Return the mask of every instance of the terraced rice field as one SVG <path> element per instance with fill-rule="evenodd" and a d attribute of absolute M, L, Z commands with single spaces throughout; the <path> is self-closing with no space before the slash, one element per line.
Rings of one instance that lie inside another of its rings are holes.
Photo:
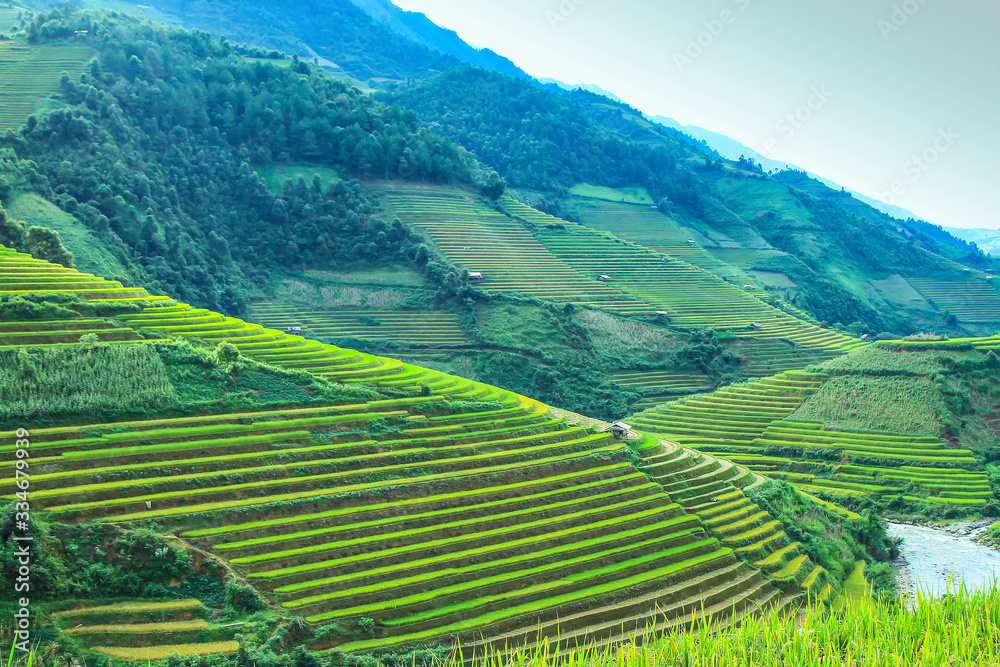
<path fill-rule="evenodd" d="M 561 261 L 534 238 L 527 228 L 501 213 L 491 210 L 466 193 L 442 188 L 398 187 L 385 189 L 384 193 L 398 218 L 423 230 L 446 257 L 465 269 L 485 274 L 481 286 L 490 291 L 519 293 L 563 301 L 568 301 L 626 312 L 651 312 L 652 308 L 619 290 L 596 280 L 597 276 L 582 275 Z"/>
<path fill-rule="evenodd" d="M 88 334 L 95 334 L 99 342 L 108 343 L 122 343 L 135 342 L 143 340 L 132 328 L 118 327 L 112 322 L 105 319 L 77 319 L 75 320 L 42 320 L 19 322 L 0 321 L 0 347 L 43 347 L 78 343 L 81 337 Z"/>
<path fill-rule="evenodd" d="M 864 345 L 859 341 L 808 323 L 769 305 L 759 298 L 703 269 L 649 249 L 582 226 L 547 216 L 563 225 L 565 230 L 539 232 L 538 238 L 553 254 L 584 275 L 609 275 L 610 284 L 668 314 L 673 325 L 734 330 L 736 336 L 768 340 L 788 339 L 805 348 L 827 352 L 842 353 Z M 505 200 L 505 205 L 522 218 L 529 215 Z M 535 219 L 540 221 L 543 214 L 536 212 Z"/>
<path fill-rule="evenodd" d="M 719 540 L 632 464 L 627 444 L 524 407 L 452 413 L 443 397 L 428 396 L 374 402 L 33 430 L 33 462 L 47 472 L 34 476 L 36 510 L 56 522 L 98 521 L 130 526 L 152 521 L 225 560 L 290 614 L 304 617 L 308 623 L 357 627 L 361 618 L 376 619 L 376 635 L 339 645 L 344 651 L 385 651 L 421 643 L 459 639 L 497 643 L 534 635 L 539 626 L 564 645 L 584 637 L 609 641 L 665 613 L 673 625 L 688 624 L 703 605 L 720 617 L 779 602 L 779 594 L 758 572 L 735 556 L 741 540 Z M 101 624 L 63 632 L 87 635 L 90 646 L 110 647 L 105 653 L 139 660 L 143 647 L 223 641 L 203 620 L 178 618 L 162 624 L 155 636 L 143 637 L 136 628 L 112 628 L 119 618 L 102 617 Z M 368 425 L 377 422 L 396 426 L 385 437 L 371 437 Z"/>
<path fill-rule="evenodd" d="M 787 371 L 801 369 L 811 364 L 817 364 L 841 356 L 839 352 L 832 350 L 820 350 L 805 348 L 785 340 L 761 340 L 747 339 L 740 342 L 737 349 L 743 361 L 742 372 L 755 377 L 766 377 Z"/>
<path fill-rule="evenodd" d="M 914 501 L 940 505 L 980 506 L 993 497 L 988 478 L 969 451 L 951 447 L 938 438 L 927 436 L 913 436 L 843 431 L 825 428 L 822 424 L 803 422 L 775 422 L 754 444 L 758 451 L 729 457 L 753 469 L 773 477 L 787 479 L 806 491 L 831 497 L 888 496 L 903 496 Z M 827 462 L 819 474 L 794 471 L 805 457 L 820 457 Z M 768 447 L 803 451 L 802 457 L 788 458 L 762 455 L 759 450 Z"/>
<path fill-rule="evenodd" d="M 986 337 L 957 338 L 944 340 L 915 340 L 879 341 L 882 343 L 914 349 L 929 349 L 937 348 L 946 349 L 957 346 L 969 346 L 981 351 L 1000 350 L 1000 332 L 992 336 Z"/>
<path fill-rule="evenodd" d="M 484 273 L 483 289 L 518 292 L 545 298 L 578 302 L 625 313 L 650 314 L 654 311 L 667 311 L 674 325 L 731 329 L 740 336 L 771 340 L 790 339 L 805 348 L 840 354 L 864 343 L 821 328 L 771 306 L 753 294 L 694 265 L 574 223 L 544 214 L 507 196 L 502 203 L 508 212 L 532 225 L 536 233 L 504 215 L 490 209 L 465 193 L 439 188 L 398 187 L 385 189 L 386 196 L 399 218 L 426 231 L 445 255 L 466 269 Z M 722 263 L 702 250 L 706 262 Z M 647 214 L 664 217 L 645 208 Z"/>
<path fill-rule="evenodd" d="M 697 243 L 693 245 L 688 243 L 692 238 L 692 234 L 681 229 L 676 222 L 649 206 L 641 206 L 617 203 L 586 201 L 578 206 L 583 224 L 593 229 L 608 232 L 619 238 L 634 242 L 654 251 L 705 269 L 722 276 L 741 276 L 745 283 L 754 282 L 739 270 L 723 262 Z"/>
<path fill-rule="evenodd" d="M 954 281 L 914 278 L 906 278 L 909 283 L 940 310 L 952 313 L 961 321 L 970 322 L 1000 322 L 1000 295 L 996 283 L 986 282 L 982 280 Z"/>
<path fill-rule="evenodd" d="M 828 580 L 826 569 L 813 564 L 799 548 L 802 544 L 788 540 L 779 522 L 744 495 L 742 489 L 762 483 L 762 479 L 747 469 L 704 453 L 687 449 L 666 441 L 660 441 L 657 446 L 640 450 L 643 460 L 641 469 L 662 485 L 665 491 L 688 511 L 698 516 L 704 523 L 709 533 L 734 550 L 740 557 L 778 580 L 794 584 L 787 590 L 793 595 L 800 591 L 808 593 L 813 599 L 825 599 L 822 593 Z"/>
<path fill-rule="evenodd" d="M 623 371 L 612 375 L 614 382 L 622 386 L 644 391 L 647 395 L 637 403 L 637 408 L 642 409 L 663 403 L 670 397 L 706 391 L 712 388 L 711 380 L 704 375 L 679 373 L 664 371 Z"/>
<path fill-rule="evenodd" d="M 89 650 L 109 657 L 136 662 L 162 660 L 171 655 L 186 657 L 235 653 L 240 645 L 233 637 L 240 624 L 218 625 L 206 621 L 207 609 L 196 599 L 162 602 L 117 602 L 106 605 L 73 606 L 50 616 L 62 636 L 80 642 Z"/>
<path fill-rule="evenodd" d="M 58 92 L 61 75 L 67 72 L 73 81 L 78 81 L 86 63 L 94 56 L 94 50 L 82 45 L 52 45 L 32 46 L 18 40 L 0 42 L 0 131 L 19 129 L 36 109 L 41 98 Z"/>
<path fill-rule="evenodd" d="M 734 463 L 775 479 L 782 479 L 811 494 L 837 499 L 871 496 L 900 496 L 915 502 L 973 507 L 985 504 L 992 495 L 988 479 L 969 451 L 953 448 L 936 437 L 847 431 L 826 428 L 823 424 L 788 420 L 808 396 L 818 391 L 827 376 L 820 373 L 788 372 L 776 377 L 722 389 L 710 395 L 669 403 L 637 415 L 631 421 L 641 430 L 654 433 L 702 451 L 715 452 Z"/>
<path fill-rule="evenodd" d="M 363 310 L 343 309 L 331 310 L 265 302 L 253 304 L 251 308 L 251 317 L 254 321 L 271 328 L 283 330 L 293 327 L 301 327 L 303 335 L 318 339 L 353 338 L 367 340 L 388 340 L 404 346 L 416 345 L 439 346 L 459 346 L 468 344 L 468 339 L 456 314 L 448 311 Z"/>
<path fill-rule="evenodd" d="M 0 297 L 24 293 L 76 294 L 89 300 L 126 301 L 169 301 L 168 297 L 152 297 L 142 288 L 124 287 L 119 281 L 112 281 L 43 260 L 0 246 Z"/>
<path fill-rule="evenodd" d="M 133 302 L 146 306 L 139 314 L 118 315 L 116 319 L 127 326 L 118 328 L 139 331 L 148 338 L 194 338 L 213 345 L 226 341 L 237 347 L 244 356 L 285 368 L 304 370 L 337 381 L 349 383 L 365 383 L 417 393 L 427 387 L 431 392 L 461 399 L 499 401 L 512 405 L 534 405 L 534 401 L 503 390 L 395 360 L 333 346 L 210 311 L 175 302 L 167 297 L 149 295 L 143 288 L 124 288 L 120 283 L 99 278 L 41 260 L 0 246 L 0 295 L 50 293 L 74 294 L 90 300 L 112 303 Z"/>

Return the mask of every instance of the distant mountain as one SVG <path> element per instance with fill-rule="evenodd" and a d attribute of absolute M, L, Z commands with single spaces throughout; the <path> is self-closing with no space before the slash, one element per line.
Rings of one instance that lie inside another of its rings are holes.
<path fill-rule="evenodd" d="M 685 126 L 670 118 L 662 116 L 654 116 L 651 120 L 664 126 L 676 130 L 703 142 L 709 147 L 727 159 L 737 160 L 741 156 L 751 159 L 760 164 L 765 171 L 776 171 L 791 170 L 803 172 L 827 186 L 837 190 L 844 189 L 840 185 L 793 164 L 768 158 L 731 137 L 695 126 Z M 921 220 L 920 216 L 900 207 L 887 204 L 853 191 L 847 190 L 855 198 L 890 216 L 904 221 L 910 219 Z"/>
<path fill-rule="evenodd" d="M 569 84 L 550 78 L 537 79 L 542 84 L 555 92 L 560 90 L 565 91 L 582 90 L 606 97 L 616 102 L 624 104 L 624 101 L 612 93 L 598 86 L 591 84 Z"/>
<path fill-rule="evenodd" d="M 363 10 L 376 21 L 384 25 L 397 34 L 429 48 L 454 57 L 470 65 L 491 69 L 516 78 L 533 79 L 508 59 L 488 49 L 479 49 L 467 43 L 455 32 L 439 26 L 422 13 L 406 11 L 396 6 L 389 0 L 349 0 Z"/>
<path fill-rule="evenodd" d="M 978 229 L 944 228 L 950 233 L 959 238 L 975 243 L 982 250 L 988 254 L 996 256 L 1000 256 L 1000 229 Z"/>

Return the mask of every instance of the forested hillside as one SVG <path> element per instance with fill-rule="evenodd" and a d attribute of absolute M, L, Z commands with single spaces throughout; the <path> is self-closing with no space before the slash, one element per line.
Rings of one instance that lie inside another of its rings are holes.
<path fill-rule="evenodd" d="M 975 313 L 936 298 L 940 290 L 970 292 L 965 302 L 996 298 L 979 294 L 985 269 L 1000 269 L 940 229 L 915 221 L 899 225 L 859 201 L 787 175 L 769 178 L 753 161 L 727 162 L 645 118 L 639 111 L 590 92 L 552 92 L 532 82 L 492 71 L 460 67 L 460 61 L 406 38 L 421 38 L 374 2 L 363 6 L 389 23 L 380 23 L 348 0 L 300 5 L 261 5 L 248 12 L 215 3 L 169 1 L 144 12 L 243 41 L 268 50 L 276 48 L 323 58 L 320 63 L 336 76 L 352 75 L 389 92 L 387 98 L 419 113 L 419 122 L 456 141 L 487 166 L 497 170 L 525 199 L 556 215 L 578 220 L 579 199 L 571 196 L 588 187 L 645 189 L 669 219 L 721 261 L 720 275 L 754 278 L 759 286 L 828 325 L 903 336 L 925 329 L 963 335 L 989 335 L 1000 315 Z M 935 281 L 927 286 L 908 283 L 910 276 Z M 966 276 L 963 266 L 977 271 Z"/>
<path fill-rule="evenodd" d="M 890 564 L 900 553 L 879 514 L 938 521 L 1000 515 L 1000 292 L 993 262 L 941 232 L 888 219 L 790 172 L 772 178 L 751 160 L 726 161 L 646 119 L 639 110 L 586 91 L 557 92 L 520 77 L 469 67 L 402 34 L 447 46 L 452 38 L 412 16 L 374 21 L 383 0 L 241 1 L 166 0 L 135 9 L 200 28 L 190 32 L 117 11 L 62 7 L 41 15 L 1 6 L 0 73 L 0 134 L 0 453 L 11 486 L 0 509 L 0 613 L 26 606 L 15 590 L 21 542 L 31 540 L 31 632 L 38 648 L 26 667 L 436 667 L 509 646 L 567 649 L 588 642 L 618 646 L 652 627 L 674 639 L 695 626 L 703 649 L 730 629 L 769 613 L 773 639 L 782 623 L 833 629 L 846 605 L 897 595 Z"/>
<path fill-rule="evenodd" d="M 285 161 L 319 161 L 336 169 L 345 178 L 399 178 L 448 183 L 471 181 L 470 168 L 460 148 L 418 127 L 414 114 L 380 104 L 302 61 L 254 61 L 243 58 L 225 41 L 142 22 L 120 15 L 85 13 L 66 8 L 35 19 L 29 30 L 31 42 L 58 40 L 84 29 L 97 55 L 79 82 L 63 77 L 60 110 L 29 119 L 23 131 L 2 137 L 0 197 L 5 202 L 28 190 L 50 199 L 100 236 L 126 266 L 126 278 L 192 301 L 234 312 L 243 310 L 247 292 L 275 267 L 331 266 L 344 261 L 407 261 L 413 250 L 408 231 L 380 220 L 371 197 L 352 180 L 324 188 L 315 180 L 275 193 L 269 191 L 250 166 Z"/>
<path fill-rule="evenodd" d="M 901 275 L 963 278 L 962 267 L 946 259 L 973 260 L 972 266 L 986 268 L 982 256 L 962 254 L 923 233 L 861 217 L 828 199 L 817 197 L 767 176 L 751 161 L 733 163 L 717 158 L 680 139 L 671 131 L 648 122 L 636 109 L 581 90 L 559 95 L 494 72 L 458 67 L 384 97 L 416 111 L 425 124 L 465 146 L 505 178 L 509 186 L 535 193 L 537 204 L 554 214 L 576 220 L 579 203 L 569 196 L 576 184 L 645 188 L 664 213 L 684 229 L 699 233 L 706 248 L 750 250 L 747 270 L 781 274 L 793 283 L 788 299 L 820 320 L 848 325 L 858 322 L 870 330 L 908 332 L 927 314 L 913 312 L 895 296 L 878 289 L 877 282 Z M 937 317 L 939 326 L 946 326 L 944 312 Z"/>

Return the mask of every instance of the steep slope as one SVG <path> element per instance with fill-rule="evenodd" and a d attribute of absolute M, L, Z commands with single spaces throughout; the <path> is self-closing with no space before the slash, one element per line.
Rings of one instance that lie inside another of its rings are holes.
<path fill-rule="evenodd" d="M 994 342 L 993 338 L 951 343 L 951 351 L 935 352 L 933 345 L 905 344 L 880 345 L 828 362 L 812 373 L 793 372 L 741 386 L 728 387 L 707 396 L 664 404 L 632 418 L 640 429 L 662 435 L 702 451 L 708 451 L 772 478 L 788 481 L 805 492 L 852 503 L 864 498 L 896 511 L 971 513 L 997 503 L 983 464 L 996 437 L 987 422 L 998 391 L 995 372 L 999 359 L 988 351 Z"/>
<path fill-rule="evenodd" d="M 366 382 L 413 392 L 427 391 L 456 397 L 519 402 L 529 401 L 504 392 L 498 393 L 477 383 L 389 359 L 323 344 L 298 335 L 272 329 L 174 301 L 164 296 L 152 296 L 142 288 L 123 288 L 120 283 L 77 272 L 0 246 L 0 295 L 12 297 L 31 295 L 65 294 L 95 302 L 96 306 L 124 308 L 113 316 L 128 327 L 118 327 L 116 333 L 149 332 L 151 338 L 175 336 L 216 344 L 228 342 L 247 357 L 285 368 L 304 370 L 342 382 Z M 65 339 L 51 338 L 67 325 L 64 320 L 46 320 L 34 327 L 33 337 L 50 336 L 45 344 L 57 345 Z M 24 335 L 16 325 L 2 334 L 0 345 L 24 345 Z M 82 333 L 77 330 L 61 335 L 79 338 Z M 129 312 L 129 304 L 138 312 Z"/>
<path fill-rule="evenodd" d="M 301 61 L 248 58 L 227 42 L 118 15 L 65 8 L 34 17 L 28 28 L 9 43 L 34 50 L 72 48 L 96 55 L 83 73 L 56 82 L 58 93 L 51 112 L 38 115 L 19 132 L 0 137 L 0 200 L 25 212 L 28 223 L 46 225 L 38 206 L 19 206 L 23 198 L 40 199 L 75 219 L 91 235 L 65 239 L 86 246 L 95 238 L 125 268 L 121 281 L 150 287 L 234 315 L 245 313 L 249 293 L 268 283 L 274 269 L 303 269 L 359 262 L 396 262 L 411 266 L 414 249 L 406 231 L 383 221 L 372 199 L 352 178 L 389 177 L 456 183 L 471 181 L 469 163 L 458 147 L 419 128 L 412 114 L 382 107 L 356 89 Z M 290 162 L 320 164 L 345 179 L 335 183 L 299 178 L 273 193 L 254 169 Z"/>
<path fill-rule="evenodd" d="M 705 521 L 687 510 L 711 489 L 728 493 L 751 473 L 700 455 L 676 457 L 677 446 L 655 441 L 641 450 L 657 466 L 655 482 L 636 468 L 632 444 L 549 415 L 547 406 L 513 394 L 410 366 L 395 380 L 400 363 L 329 346 L 308 346 L 299 338 L 179 304 L 0 248 L 0 295 L 42 309 L 19 324 L 68 337 L 35 345 L 5 331 L 0 342 L 19 350 L 3 386 L 44 382 L 51 368 L 85 356 L 95 377 L 85 391 L 122 401 L 117 409 L 144 417 L 103 421 L 116 405 L 74 403 L 75 385 L 66 385 L 68 403 L 45 406 L 46 423 L 24 422 L 32 407 L 10 404 L 3 423 L 28 423 L 32 444 L 32 504 L 38 518 L 69 535 L 78 524 L 93 532 L 153 529 L 249 582 L 288 616 L 303 616 L 310 627 L 299 640 L 315 650 L 335 646 L 349 652 L 383 652 L 422 644 L 480 640 L 493 645 L 530 638 L 539 626 L 552 628 L 551 642 L 568 646 L 582 640 L 616 641 L 665 614 L 672 628 L 688 625 L 704 610 L 721 620 L 775 605 L 793 605 L 800 589 L 823 584 L 792 551 L 750 549 L 754 521 L 772 527 L 765 511 L 738 522 L 731 512 Z M 49 609 L 63 635 L 85 650 L 126 659 L 144 655 L 225 653 L 235 651 L 232 626 L 202 620 L 200 604 L 131 603 L 111 611 L 92 600 L 63 600 Z M 114 346 L 72 337 L 88 329 L 65 330 L 44 308 L 104 311 L 107 322 L 128 321 L 139 332 L 157 331 L 161 340 L 133 338 Z M 258 376 L 245 387 L 268 406 L 206 409 L 205 390 L 200 374 L 239 384 L 241 377 Z M 158 396 L 142 396 L 128 405 L 103 385 L 120 385 L 125 375 L 151 387 L 165 383 Z M 308 376 L 259 366 L 251 358 L 355 386 L 306 384 Z M 96 361 L 110 355 L 130 364 L 129 349 L 143 350 L 147 371 Z M 165 336 L 216 345 L 215 351 L 179 346 Z M 770 583 L 764 571 L 785 582 L 783 594 Z M 659 463 L 671 457 L 674 473 Z M 102 370 L 119 374 L 100 381 Z M 0 436 L 14 442 L 14 430 Z"/>
<path fill-rule="evenodd" d="M 954 247 L 902 226 L 888 225 L 856 215 L 834 200 L 812 195 L 763 173 L 752 162 L 731 163 L 708 153 L 649 121 L 636 109 L 584 91 L 555 95 L 494 73 L 465 68 L 447 71 L 385 97 L 415 110 L 424 123 L 472 150 L 478 159 L 497 170 L 510 186 L 530 196 L 528 201 L 564 218 L 581 221 L 586 215 L 582 204 L 567 195 L 584 184 L 606 188 L 644 188 L 670 219 L 698 233 L 690 236 L 715 256 L 714 265 L 736 263 L 736 270 L 720 267 L 734 277 L 742 271 L 756 272 L 764 286 L 821 321 L 865 328 L 872 332 L 897 331 L 908 334 L 920 327 L 981 334 L 984 330 L 972 321 L 968 326 L 951 320 L 946 308 L 919 310 L 883 283 L 903 277 L 962 276 L 969 260 Z M 779 277 L 781 282 L 768 284 L 764 277 Z"/>
<path fill-rule="evenodd" d="M 687 262 L 594 231 L 587 227 L 550 216 L 509 197 L 501 201 L 506 214 L 485 207 L 467 194 L 439 188 L 395 187 L 384 190 L 396 216 L 428 234 L 441 252 L 458 266 L 484 274 L 480 287 L 489 291 L 510 291 L 634 314 L 665 313 L 673 325 L 733 330 L 737 336 L 765 339 L 788 339 L 806 348 L 837 353 L 862 344 L 838 333 L 826 331 L 775 308 L 753 294 Z"/>

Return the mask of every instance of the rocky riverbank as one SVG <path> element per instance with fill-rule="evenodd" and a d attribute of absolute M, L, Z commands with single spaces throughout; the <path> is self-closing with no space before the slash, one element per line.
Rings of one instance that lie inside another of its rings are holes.
<path fill-rule="evenodd" d="M 893 537 L 902 537 L 904 541 L 901 549 L 902 557 L 894 563 L 901 592 L 912 598 L 918 586 L 936 596 L 945 594 L 947 590 L 963 583 L 970 588 L 982 588 L 992 585 L 1000 576 L 1000 552 L 973 542 L 975 538 L 980 537 L 993 522 L 981 520 L 935 527 L 898 523 L 889 523 L 889 534 Z"/>

